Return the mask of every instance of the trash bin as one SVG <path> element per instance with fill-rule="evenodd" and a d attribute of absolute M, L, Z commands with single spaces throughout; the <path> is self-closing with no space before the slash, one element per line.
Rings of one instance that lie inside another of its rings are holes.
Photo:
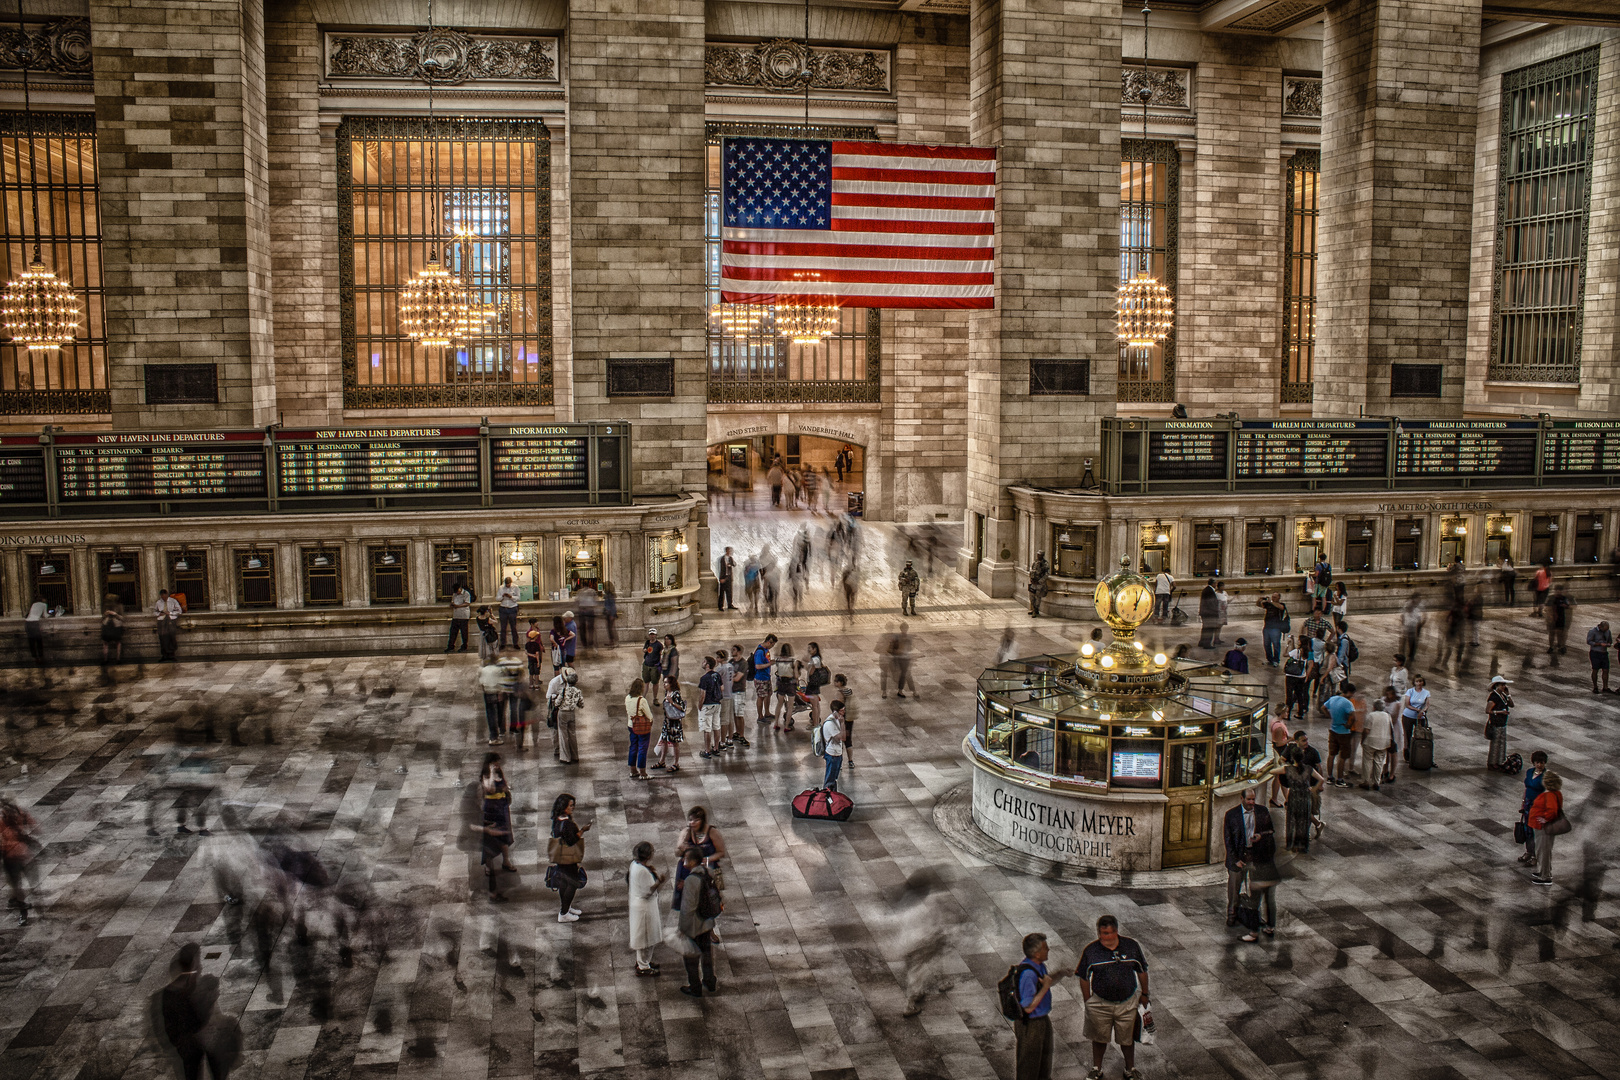
<path fill-rule="evenodd" d="M 864 510 L 864 492 L 856 491 L 848 493 L 847 500 L 847 509 L 849 514 L 853 516 L 863 516 Z"/>

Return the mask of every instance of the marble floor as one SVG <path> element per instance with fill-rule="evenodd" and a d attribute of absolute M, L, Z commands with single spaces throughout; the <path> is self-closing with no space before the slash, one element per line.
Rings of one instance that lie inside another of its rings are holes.
<path fill-rule="evenodd" d="M 992 990 L 1029 930 L 1049 934 L 1056 964 L 1072 964 L 1099 913 L 1112 912 L 1150 956 L 1158 1037 L 1138 1058 L 1147 1078 L 1620 1078 L 1620 905 L 1607 870 L 1614 849 L 1620 696 L 1591 696 L 1580 648 L 1551 668 L 1525 610 L 1491 613 L 1478 661 L 1462 675 L 1434 672 L 1431 640 L 1414 668 L 1432 675 L 1440 769 L 1402 777 L 1386 792 L 1329 791 L 1324 837 L 1288 869 L 1276 939 L 1244 946 L 1224 924 L 1223 888 L 1124 890 L 1062 883 L 991 867 L 955 849 L 933 825 L 933 804 L 965 780 L 958 742 L 970 719 L 973 680 L 1010 626 L 1023 653 L 1069 648 L 1090 625 L 1030 619 L 1013 605 L 983 600 L 938 570 L 916 620 L 918 698 L 880 698 L 874 647 L 896 618 L 876 584 L 852 621 L 834 604 L 767 621 L 731 613 L 682 641 L 689 671 L 701 650 L 774 632 L 798 646 L 813 637 L 861 695 L 858 734 L 846 785 L 858 808 L 846 825 L 793 821 L 787 800 L 820 775 L 804 734 L 759 730 L 753 746 L 642 784 L 625 780 L 619 698 L 639 659 L 629 647 L 583 656 L 582 765 L 503 747 L 516 793 L 518 846 L 506 904 L 487 902 L 464 824 L 463 795 L 486 750 L 471 655 L 177 664 L 156 669 L 0 671 L 6 726 L 0 790 L 37 818 L 42 851 L 32 920 L 0 928 L 0 1080 L 143 1080 L 173 1072 L 154 1039 L 148 1006 L 181 942 L 196 942 L 244 1039 L 237 1077 L 742 1077 L 775 1080 L 964 1080 L 1013 1076 L 1012 1037 Z M 687 806 L 706 805 L 729 846 L 728 903 L 716 956 L 720 993 L 696 1001 L 677 993 L 679 961 L 664 949 L 662 978 L 637 978 L 628 942 L 625 866 L 631 846 L 649 839 L 666 867 Z M 1482 690 L 1493 663 L 1518 682 L 1513 749 L 1546 748 L 1565 777 L 1575 831 L 1558 842 L 1554 888 L 1529 885 L 1510 840 L 1520 783 L 1483 769 Z M 546 809 L 566 789 L 593 826 L 581 921 L 561 926 L 540 876 Z M 307 890 L 307 935 L 272 918 L 263 885 L 241 871 L 271 843 L 314 853 L 332 884 Z M 1073 983 L 1056 988 L 1057 1076 L 1078 1080 L 1090 1060 Z M 1384 668 L 1395 617 L 1355 619 L 1364 670 Z M 905 1017 L 908 964 L 928 954 L 935 988 L 919 1016 Z M 329 911 L 358 916 L 347 958 Z M 1620 605 L 1578 609 L 1578 635 Z M 1196 636 L 1181 629 L 1148 634 L 1171 645 Z M 1231 627 L 1257 644 L 1257 624 Z"/>

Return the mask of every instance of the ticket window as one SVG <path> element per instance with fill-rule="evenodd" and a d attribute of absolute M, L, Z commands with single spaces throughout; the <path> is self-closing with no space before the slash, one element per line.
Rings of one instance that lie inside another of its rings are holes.
<path fill-rule="evenodd" d="M 305 607 L 338 606 L 342 604 L 341 576 L 341 554 L 336 548 L 307 548 L 301 550 L 303 600 Z"/>
<path fill-rule="evenodd" d="M 1346 522 L 1344 570 L 1348 571 L 1363 572 L 1372 570 L 1372 553 L 1374 549 L 1375 525 L 1374 521 L 1353 519 Z"/>
<path fill-rule="evenodd" d="M 1223 566 L 1224 546 L 1224 533 L 1220 525 L 1213 523 L 1199 523 L 1194 525 L 1193 577 L 1210 577 L 1219 575 Z"/>
<path fill-rule="evenodd" d="M 1466 566 L 1467 538 L 1467 525 L 1465 519 L 1455 518 L 1443 519 L 1439 551 L 1440 569 L 1447 569 L 1460 559 Z"/>
<path fill-rule="evenodd" d="M 562 543 L 564 583 L 569 593 L 585 587 L 600 590 L 602 583 L 603 541 L 599 538 L 576 538 L 564 538 Z M 670 537 L 671 552 L 676 538 Z M 649 585 L 651 589 L 653 579 L 649 577 Z"/>
<path fill-rule="evenodd" d="M 375 605 L 395 605 L 404 604 L 408 602 L 407 579 L 407 550 L 402 546 L 385 546 L 367 548 L 370 604 Z"/>
<path fill-rule="evenodd" d="M 1326 531 L 1323 523 L 1315 521 L 1304 521 L 1297 526 L 1296 543 L 1296 572 L 1303 573 L 1311 570 L 1323 557 L 1326 547 Z"/>
<path fill-rule="evenodd" d="M 168 572 L 168 587 L 171 595 L 181 602 L 183 610 L 210 610 L 206 552 L 182 551 L 166 551 L 164 558 Z"/>
<path fill-rule="evenodd" d="M 1110 781 L 1111 787 L 1158 790 L 1162 788 L 1164 779 L 1164 741 L 1138 738 L 1120 738 L 1116 728 L 1116 736 L 1111 742 Z"/>
<path fill-rule="evenodd" d="M 1576 515 L 1573 548 L 1573 561 L 1577 564 L 1591 564 L 1600 561 L 1602 546 L 1604 523 L 1602 514 L 1589 513 Z"/>
<path fill-rule="evenodd" d="M 1097 526 L 1053 526 L 1052 571 L 1060 577 L 1090 579 L 1097 577 Z"/>
<path fill-rule="evenodd" d="M 1209 780 L 1211 745 L 1208 739 L 1198 741 L 1170 742 L 1166 763 L 1167 783 L 1168 788 L 1203 787 Z"/>
<path fill-rule="evenodd" d="M 519 600 L 525 602 L 539 599 L 538 577 L 539 573 L 539 544 L 535 541 L 524 541 L 520 539 L 501 544 L 499 555 L 499 577 L 497 588 L 504 586 L 505 578 L 511 578 L 513 585 L 519 592 Z"/>
<path fill-rule="evenodd" d="M 1394 521 L 1392 544 L 1392 570 L 1416 570 L 1420 568 L 1423 536 L 1423 523 L 1420 519 L 1410 518 L 1401 518 Z"/>
<path fill-rule="evenodd" d="M 1055 774 L 1101 786 L 1106 785 L 1109 773 L 1108 740 L 1105 728 L 1099 724 L 1079 724 L 1064 722 L 1057 738 L 1057 758 L 1054 770 Z"/>
<path fill-rule="evenodd" d="M 238 609 L 274 609 L 277 605 L 277 591 L 274 553 L 265 549 L 236 552 L 237 605 Z"/>
<path fill-rule="evenodd" d="M 98 568 L 100 573 L 102 601 L 109 595 L 115 596 L 127 612 L 139 611 L 141 604 L 137 555 L 116 552 L 98 555 Z"/>
<path fill-rule="evenodd" d="M 1170 566 L 1170 551 L 1171 533 L 1170 528 L 1154 525 L 1143 529 L 1141 544 L 1141 555 L 1142 573 L 1151 576 L 1163 571 L 1168 571 Z"/>
<path fill-rule="evenodd" d="M 1006 704 L 993 700 L 989 700 L 985 721 L 986 726 L 985 730 L 984 745 L 989 752 L 1003 759 L 1010 759 L 1013 726 L 1012 721 L 1012 711 Z"/>
<path fill-rule="evenodd" d="M 68 555 L 48 553 L 30 556 L 28 561 L 30 577 L 35 594 L 47 604 L 50 610 L 58 614 L 72 614 L 70 565 Z M 32 607 L 32 597 L 28 606 Z"/>
<path fill-rule="evenodd" d="M 436 600 L 444 604 L 450 600 L 458 586 L 465 585 L 471 590 L 473 578 L 472 545 L 468 543 L 436 543 L 433 548 L 435 575 Z"/>
<path fill-rule="evenodd" d="M 1559 529 L 1558 517 L 1554 515 L 1536 515 L 1532 517 L 1529 555 L 1532 564 L 1550 564 L 1554 562 L 1557 536 Z"/>
<path fill-rule="evenodd" d="M 1016 711 L 1011 740 L 1011 755 L 1013 764 L 1044 773 L 1052 773 L 1054 764 L 1055 735 L 1052 718 Z"/>
<path fill-rule="evenodd" d="M 1247 523 L 1245 527 L 1245 573 L 1251 575 L 1269 575 L 1273 573 L 1273 569 L 1277 523 L 1273 521 Z"/>
<path fill-rule="evenodd" d="M 1512 525 L 1509 518 L 1493 518 L 1488 520 L 1485 542 L 1485 561 L 1487 566 L 1494 567 L 1500 565 L 1502 558 L 1513 560 L 1512 535 Z"/>
<path fill-rule="evenodd" d="M 649 590 L 652 594 L 678 590 L 682 585 L 682 558 L 686 545 L 681 534 L 661 534 L 648 537 L 648 572 Z"/>

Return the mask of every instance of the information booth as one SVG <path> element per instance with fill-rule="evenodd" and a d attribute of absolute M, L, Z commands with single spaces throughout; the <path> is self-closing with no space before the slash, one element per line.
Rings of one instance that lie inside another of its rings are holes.
<path fill-rule="evenodd" d="M 1268 698 L 1263 684 L 1235 677 L 1215 665 L 1151 653 L 1134 639 L 1135 628 L 1152 613 L 1152 584 L 1126 567 L 1096 586 L 1097 613 L 1113 628 L 1114 642 L 1103 647 L 1087 642 L 1072 656 L 1045 655 L 1014 660 L 985 671 L 978 680 L 976 725 L 963 744 L 974 767 L 973 820 L 979 830 L 1008 848 L 1072 866 L 1151 871 L 1206 863 L 1221 857 L 1214 824 L 1245 789 L 1268 775 L 1274 759 L 1267 738 Z"/>

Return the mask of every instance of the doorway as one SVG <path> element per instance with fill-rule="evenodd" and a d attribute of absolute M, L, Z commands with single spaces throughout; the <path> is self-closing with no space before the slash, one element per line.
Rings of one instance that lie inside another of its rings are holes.
<path fill-rule="evenodd" d="M 865 448 L 858 444 L 803 434 L 799 435 L 765 435 L 727 441 L 708 446 L 708 494 L 711 513 L 740 512 L 864 512 Z"/>

